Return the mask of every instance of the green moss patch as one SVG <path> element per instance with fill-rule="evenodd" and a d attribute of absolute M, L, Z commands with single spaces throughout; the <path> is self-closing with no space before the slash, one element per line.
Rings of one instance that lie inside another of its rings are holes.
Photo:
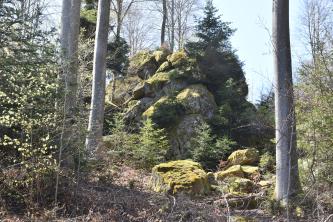
<path fill-rule="evenodd" d="M 182 192 L 193 195 L 204 194 L 208 193 L 210 190 L 210 186 L 208 182 L 208 178 L 206 172 L 202 168 L 200 164 L 189 160 L 179 160 L 166 163 L 159 164 L 152 169 L 152 178 L 151 183 L 152 189 L 156 192 L 166 192 L 174 194 Z"/>

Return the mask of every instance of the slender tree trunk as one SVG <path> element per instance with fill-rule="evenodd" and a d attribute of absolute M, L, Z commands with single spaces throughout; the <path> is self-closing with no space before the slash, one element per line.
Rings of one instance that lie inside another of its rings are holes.
<path fill-rule="evenodd" d="M 275 74 L 275 102 L 276 142 L 276 199 L 287 205 L 290 197 L 296 194 L 300 189 L 296 148 L 296 135 L 295 118 L 293 98 L 293 86 L 291 60 L 290 40 L 289 21 L 289 0 L 273 0 L 273 42 L 274 52 Z"/>
<path fill-rule="evenodd" d="M 112 78 L 111 93 L 111 99 L 110 97 L 111 102 L 112 104 L 114 100 L 114 96 L 116 87 L 116 76 L 115 71 L 112 71 Z"/>
<path fill-rule="evenodd" d="M 175 43 L 175 0 L 171 0 L 171 35 L 170 48 L 172 52 L 174 51 Z"/>
<path fill-rule="evenodd" d="M 117 20 L 116 35 L 116 40 L 119 40 L 120 36 L 122 23 L 123 5 L 123 0 L 117 0 L 117 6 L 118 10 L 117 15 Z"/>
<path fill-rule="evenodd" d="M 165 43 L 165 36 L 166 30 L 167 14 L 167 4 L 166 0 L 162 0 L 163 8 L 163 16 L 161 30 L 161 45 L 162 47 Z"/>
<path fill-rule="evenodd" d="M 86 141 L 86 148 L 89 153 L 93 154 L 102 138 L 103 128 L 104 114 L 105 92 L 106 70 L 106 62 L 107 46 L 109 25 L 110 7 L 110 0 L 99 0 L 98 5 L 98 15 L 95 42 L 93 72 L 92 99 L 90 115 L 89 120 L 88 133 Z"/>

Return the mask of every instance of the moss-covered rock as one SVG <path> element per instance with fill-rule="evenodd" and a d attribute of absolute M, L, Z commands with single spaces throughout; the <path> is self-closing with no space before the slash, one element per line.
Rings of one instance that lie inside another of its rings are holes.
<path fill-rule="evenodd" d="M 179 120 L 184 114 L 185 112 L 183 106 L 175 100 L 174 101 L 173 97 L 163 96 L 142 114 L 143 118 L 151 118 L 159 127 L 164 128 L 172 128 Z"/>
<path fill-rule="evenodd" d="M 183 66 L 187 63 L 188 59 L 189 59 L 184 50 L 179 51 L 175 52 L 167 57 L 168 61 L 172 64 L 172 66 L 176 68 L 179 67 Z"/>
<path fill-rule="evenodd" d="M 158 72 L 163 72 L 168 71 L 172 69 L 172 65 L 169 61 L 165 61 L 165 62 L 161 64 L 157 71 Z"/>
<path fill-rule="evenodd" d="M 245 176 L 245 175 L 242 169 L 241 165 L 234 165 L 236 166 L 232 166 L 227 169 L 223 171 L 216 172 L 215 176 L 217 180 L 222 180 L 228 177 L 239 177 L 244 178 Z"/>
<path fill-rule="evenodd" d="M 156 62 L 154 54 L 148 51 L 143 51 L 138 53 L 130 59 L 129 67 L 128 70 L 128 74 L 131 75 L 136 75 L 138 76 L 142 79 L 147 79 L 155 73 L 158 68 L 158 63 Z"/>
<path fill-rule="evenodd" d="M 243 171 L 245 174 L 246 178 L 254 179 L 260 175 L 259 167 L 255 166 L 251 166 L 245 165 L 241 167 Z"/>
<path fill-rule="evenodd" d="M 156 192 L 162 192 L 174 194 L 179 193 L 186 193 L 192 195 L 207 194 L 210 190 L 210 186 L 208 182 L 207 174 L 202 168 L 200 164 L 189 160 L 179 160 L 166 163 L 159 164 L 152 169 L 152 174 L 151 185 L 152 189 Z"/>
<path fill-rule="evenodd" d="M 133 92 L 137 85 L 138 85 L 143 82 L 142 81 L 139 77 L 135 76 L 130 76 L 123 78 L 119 78 L 116 80 L 114 86 L 112 80 L 107 86 L 106 89 L 106 102 L 109 103 L 111 102 L 112 92 L 112 88 L 114 87 L 114 92 L 113 99 L 112 103 L 116 104 L 117 106 L 121 106 L 127 101 L 131 98 L 132 98 Z"/>
<path fill-rule="evenodd" d="M 167 61 L 167 57 L 172 53 L 168 50 L 166 49 L 163 49 L 155 51 L 154 52 L 153 54 L 156 61 L 157 62 L 160 64 L 165 63 L 163 62 Z"/>
<path fill-rule="evenodd" d="M 145 111 L 142 115 L 143 117 L 148 118 L 152 118 L 155 113 L 157 110 L 158 105 L 164 104 L 168 99 L 169 98 L 165 96 L 163 97 L 162 97 L 156 102 Z"/>
<path fill-rule="evenodd" d="M 195 85 L 191 85 L 186 88 L 179 93 L 176 97 L 176 98 L 185 108 L 187 114 L 200 114 L 204 117 L 209 119 L 212 118 L 217 108 L 217 106 L 215 102 L 214 97 L 203 84 L 195 84 Z"/>
<path fill-rule="evenodd" d="M 182 117 L 177 125 L 171 130 L 170 131 L 170 136 L 172 148 L 172 156 L 179 158 L 184 158 L 188 156 L 189 152 L 189 151 L 193 149 L 192 138 L 197 135 L 195 130 L 197 126 L 202 125 L 205 121 L 205 119 L 199 114 L 193 114 L 191 115 L 186 115 Z"/>
<path fill-rule="evenodd" d="M 228 158 L 228 165 L 254 165 L 258 163 L 259 161 L 259 151 L 253 148 L 249 148 L 249 149 L 238 150 L 232 153 Z"/>
<path fill-rule="evenodd" d="M 254 191 L 255 187 L 255 186 L 254 182 L 249 179 L 237 177 L 233 177 L 235 178 L 231 178 L 228 182 L 228 189 L 230 193 L 251 193 Z"/>
<path fill-rule="evenodd" d="M 146 79 L 146 83 L 151 84 L 149 85 L 154 85 L 163 84 L 169 81 L 170 80 L 170 76 L 169 73 L 163 72 L 159 72 L 161 73 L 157 73 L 151 77 L 147 80 Z"/>
<path fill-rule="evenodd" d="M 216 173 L 215 175 L 218 180 L 224 180 L 225 178 L 236 177 L 246 178 L 250 179 L 255 178 L 258 176 L 259 176 L 259 167 L 253 166 L 247 166 L 235 165 L 230 167 L 225 170 L 217 172 Z"/>

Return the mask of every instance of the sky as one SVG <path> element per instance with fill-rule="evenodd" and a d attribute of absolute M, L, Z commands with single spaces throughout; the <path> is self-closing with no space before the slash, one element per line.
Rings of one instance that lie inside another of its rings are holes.
<path fill-rule="evenodd" d="M 222 15 L 222 20 L 231 22 L 231 27 L 237 29 L 233 37 L 231 38 L 233 46 L 236 50 L 240 60 L 244 62 L 244 69 L 246 73 L 247 82 L 249 86 L 249 90 L 248 101 L 257 102 L 261 94 L 269 92 L 272 88 L 274 78 L 273 77 L 273 56 L 271 52 L 271 39 L 270 35 L 271 31 L 272 11 L 272 0 L 214 0 L 214 4 Z M 297 55 L 301 50 L 300 46 L 298 46 L 299 41 L 298 30 L 298 26 L 300 19 L 300 13 L 302 6 L 302 0 L 290 0 L 290 15 L 291 37 L 291 42 L 293 54 L 293 65 L 294 71 L 297 67 Z"/>
<path fill-rule="evenodd" d="M 237 51 L 237 55 L 244 64 L 244 69 L 249 87 L 249 91 L 248 100 L 255 103 L 259 100 L 261 95 L 269 92 L 273 86 L 273 57 L 271 51 L 271 38 L 270 38 L 272 18 L 272 0 L 213 0 L 214 4 L 219 10 L 223 21 L 231 22 L 231 27 L 237 29 L 234 35 L 231 39 L 233 46 Z M 290 11 L 291 41 L 294 75 L 298 62 L 298 55 L 304 53 L 299 40 L 298 31 L 302 5 L 302 0 L 290 0 Z M 50 2 L 51 12 L 59 16 L 61 9 L 61 0 L 47 0 Z M 54 19 L 54 24 L 60 20 Z"/>

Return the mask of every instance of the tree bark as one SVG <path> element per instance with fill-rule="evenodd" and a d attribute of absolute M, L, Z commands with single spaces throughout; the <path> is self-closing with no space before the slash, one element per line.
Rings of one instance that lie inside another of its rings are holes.
<path fill-rule="evenodd" d="M 93 71 L 92 100 L 90 113 L 89 120 L 88 133 L 86 141 L 86 148 L 90 155 L 91 155 L 95 152 L 98 145 L 102 138 L 103 130 L 104 112 L 105 94 L 106 72 L 106 62 L 107 46 L 109 25 L 110 7 L 110 0 L 99 0 L 98 5 L 98 17 L 97 22 L 94 54 Z"/>
<path fill-rule="evenodd" d="M 165 43 L 165 36 L 166 30 L 167 14 L 167 4 L 166 0 L 162 0 L 163 8 L 163 16 L 161 30 L 161 45 L 162 47 Z"/>
<path fill-rule="evenodd" d="M 170 48 L 172 52 L 174 51 L 175 43 L 175 0 L 171 0 L 171 33 Z"/>
<path fill-rule="evenodd" d="M 296 135 L 295 116 L 293 98 L 293 87 L 292 74 L 291 55 L 290 42 L 289 19 L 289 0 L 273 0 L 273 31 L 272 35 L 273 39 L 274 55 L 275 81 L 275 108 L 276 136 L 276 199 L 287 205 L 291 197 L 296 194 L 300 189 L 296 148 Z"/>
<path fill-rule="evenodd" d="M 59 162 L 61 162 L 62 152 L 66 152 L 64 160 L 63 159 L 64 164 L 69 166 L 72 165 L 73 159 L 70 154 L 72 142 L 73 128 L 72 126 L 75 121 L 75 115 L 77 103 L 78 75 L 78 48 L 80 25 L 80 14 L 81 0 L 64 0 L 62 7 L 62 15 L 61 20 L 62 24 L 60 37 L 62 53 L 62 68 L 63 72 L 60 81 L 61 81 L 65 96 L 64 99 L 64 120 L 63 127 L 61 135 L 61 144 L 59 158 L 60 156 Z"/>

